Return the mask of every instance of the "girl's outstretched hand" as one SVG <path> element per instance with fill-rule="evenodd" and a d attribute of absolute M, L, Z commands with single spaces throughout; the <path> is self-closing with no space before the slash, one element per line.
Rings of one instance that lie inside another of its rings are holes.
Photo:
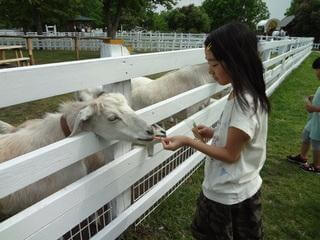
<path fill-rule="evenodd" d="M 187 145 L 189 138 L 185 136 L 173 136 L 175 137 L 170 137 L 162 138 L 160 139 L 164 149 L 173 151 L 183 146 Z"/>

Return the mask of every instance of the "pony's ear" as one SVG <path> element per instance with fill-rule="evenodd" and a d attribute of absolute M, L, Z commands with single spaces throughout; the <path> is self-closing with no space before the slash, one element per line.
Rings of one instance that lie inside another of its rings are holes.
<path fill-rule="evenodd" d="M 81 126 L 82 122 L 83 122 L 87 120 L 94 114 L 96 109 L 94 105 L 95 104 L 91 104 L 87 106 L 80 111 L 77 116 L 71 133 L 70 136 L 73 136 L 79 127 Z"/>

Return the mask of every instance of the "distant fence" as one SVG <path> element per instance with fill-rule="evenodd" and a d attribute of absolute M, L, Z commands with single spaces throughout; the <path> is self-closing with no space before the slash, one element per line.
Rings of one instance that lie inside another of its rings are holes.
<path fill-rule="evenodd" d="M 102 39 L 89 39 L 92 38 L 106 38 L 107 34 L 103 32 L 101 33 L 93 33 L 63 32 L 59 32 L 55 35 L 51 34 L 45 34 L 38 37 L 35 32 L 29 32 L 25 35 L 21 32 L 16 32 L 0 31 L 0 45 L 19 45 L 26 46 L 25 40 L 22 38 L 18 38 L 18 36 L 26 36 L 32 39 L 32 44 L 34 49 L 59 50 L 73 50 L 75 47 L 74 38 L 79 37 L 79 49 L 82 50 L 98 51 L 102 43 Z M 155 52 L 156 51 L 165 51 L 186 49 L 195 48 L 202 48 L 206 34 L 175 33 L 158 33 L 150 32 L 146 33 L 142 32 L 117 32 L 116 38 L 124 39 L 126 45 L 138 50 Z M 13 37 L 17 35 L 17 39 Z"/>
<path fill-rule="evenodd" d="M 123 142 L 104 142 L 91 133 L 83 133 L 60 141 L 0 164 L 0 198 L 4 197 L 68 166 L 91 154 L 113 146 L 115 150 L 115 159 L 110 163 L 8 219 L 0 223 L 0 240 L 55 240 L 64 235 L 67 240 L 87 239 L 98 240 L 102 239 L 111 240 L 115 239 L 134 222 L 139 222 L 155 208 L 161 200 L 173 191 L 191 174 L 198 168 L 205 156 L 200 152 L 185 147 L 174 152 L 163 150 L 161 144 L 155 145 L 153 157 L 148 156 L 145 148 L 139 147 L 131 149 Z M 205 63 L 203 48 L 159 53 L 139 54 L 130 56 L 77 61 L 0 70 L 0 108 L 67 93 L 99 85 L 111 85 L 130 97 L 130 82 L 126 79 L 172 70 L 188 65 Z M 275 41 L 260 41 L 259 50 L 263 60 L 264 75 L 269 97 L 288 75 L 310 54 L 313 42 L 311 38 L 300 38 Z M 207 84 L 138 111 L 137 114 L 151 124 L 162 120 L 224 89 L 217 84 Z M 209 125 L 216 124 L 228 97 L 224 96 L 197 113 L 182 121 L 167 131 L 168 135 L 192 135 L 191 129 L 193 121 Z M 16 91 L 23 89 L 23 95 Z M 97 216 L 99 221 L 93 221 Z"/>
<path fill-rule="evenodd" d="M 203 44 L 207 34 L 201 34 L 179 33 L 155 33 L 149 32 L 151 33 L 135 32 L 117 32 L 117 38 L 122 38 L 126 43 L 130 45 L 135 49 L 141 50 L 156 51 L 162 51 L 177 50 L 193 48 L 199 48 L 203 47 Z"/>
<path fill-rule="evenodd" d="M 314 43 L 313 45 L 313 49 L 316 50 L 320 50 L 320 43 Z"/>
<path fill-rule="evenodd" d="M 207 34 L 177 33 L 145 32 L 121 31 L 116 32 L 116 38 L 122 39 L 125 41 L 125 45 L 129 46 L 136 50 L 141 51 L 157 52 L 164 51 L 178 50 L 203 47 L 203 43 Z M 59 50 L 74 50 L 76 47 L 75 38 L 79 38 L 79 50 L 88 51 L 99 51 L 102 41 L 100 38 L 106 38 L 108 37 L 106 32 L 58 32 L 55 34 L 45 32 L 39 37 L 36 32 L 27 32 L 25 36 L 32 37 L 32 44 L 34 49 Z M 22 32 L 0 30 L 0 45 L 19 45 L 26 46 L 26 41 L 22 38 L 14 38 L 14 36 L 21 36 L 25 34 Z M 261 35 L 257 37 L 262 41 L 276 41 L 290 39 L 298 39 L 295 37 L 286 36 L 282 37 L 276 36 L 265 36 Z M 319 49 L 319 44 L 314 44 L 313 49 Z"/>

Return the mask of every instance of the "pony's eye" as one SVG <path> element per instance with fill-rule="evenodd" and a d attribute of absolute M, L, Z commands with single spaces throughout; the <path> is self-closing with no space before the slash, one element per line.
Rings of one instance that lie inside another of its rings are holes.
<path fill-rule="evenodd" d="M 108 116 L 108 120 L 112 122 L 120 119 L 117 115 L 111 114 L 113 115 Z"/>

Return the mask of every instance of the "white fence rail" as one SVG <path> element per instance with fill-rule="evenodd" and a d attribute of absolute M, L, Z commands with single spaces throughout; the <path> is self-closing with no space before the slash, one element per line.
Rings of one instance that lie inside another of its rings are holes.
<path fill-rule="evenodd" d="M 0 239 L 28 240 L 57 239 L 76 226 L 81 230 L 81 223 L 93 213 L 127 191 L 133 190 L 132 186 L 151 172 L 155 172 L 162 165 L 177 153 L 166 151 L 159 144 L 155 146 L 153 157 L 148 157 L 145 148 L 138 147 L 118 157 L 110 163 L 12 217 L 0 223 Z M 205 61 L 203 49 L 192 49 L 176 51 L 70 62 L 8 69 L 0 70 L 0 108 L 75 91 L 99 85 L 114 84 L 135 77 L 147 75 L 179 68 L 188 65 L 201 63 Z M 0 164 L 0 198 L 8 195 L 87 156 L 113 145 L 122 144 L 117 142 L 108 142 L 100 140 L 92 133 L 84 133 L 63 140 Z M 190 157 L 182 160 L 175 168 L 165 165 L 164 169 L 170 169 L 159 181 L 143 192 L 137 201 L 132 201 L 130 206 L 109 219 L 104 228 L 94 230 L 98 233 L 91 239 L 114 239 L 141 216 L 169 191 L 181 181 L 201 163 L 204 155 L 198 152 L 189 152 Z M 301 39 L 264 42 L 260 43 L 260 52 L 264 60 L 265 74 L 265 80 L 268 87 L 267 92 L 270 96 L 288 74 L 302 62 L 311 52 L 313 39 L 301 38 Z M 136 112 L 149 123 L 154 123 L 166 118 L 197 102 L 210 96 L 215 92 L 219 92 L 222 88 L 215 84 L 209 84 L 140 110 Z M 187 119 L 179 123 L 167 131 L 168 135 L 191 135 L 192 120 L 204 124 L 211 125 L 216 122 L 226 101 L 225 96 Z"/>

